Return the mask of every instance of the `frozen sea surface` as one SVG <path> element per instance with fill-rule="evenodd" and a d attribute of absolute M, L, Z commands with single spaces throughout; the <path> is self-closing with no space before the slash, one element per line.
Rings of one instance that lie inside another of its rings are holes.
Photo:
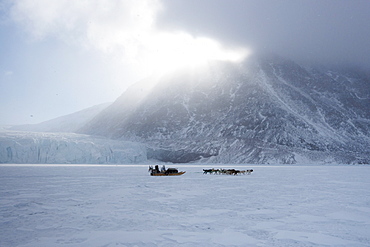
<path fill-rule="evenodd" d="M 150 177 L 145 166 L 0 166 L 0 246 L 8 247 L 13 246 L 32 247 L 49 246 L 65 247 L 122 246 L 331 246 L 348 246 L 359 247 L 370 246 L 370 166 L 244 166 L 255 170 L 253 174 L 236 176 L 224 175 L 202 175 L 202 169 L 210 166 L 176 166 L 181 170 L 188 171 L 185 175 L 177 177 Z"/>

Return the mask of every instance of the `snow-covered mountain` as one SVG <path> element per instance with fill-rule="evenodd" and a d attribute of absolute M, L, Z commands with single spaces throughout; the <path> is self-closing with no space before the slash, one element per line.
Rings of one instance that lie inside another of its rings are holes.
<path fill-rule="evenodd" d="M 17 125 L 8 129 L 19 131 L 47 132 L 75 132 L 83 126 L 90 121 L 99 113 L 112 103 L 105 103 L 94 106 L 88 108 L 68 115 L 63 116 L 50 120 L 37 124 Z"/>
<path fill-rule="evenodd" d="M 0 163 L 37 164 L 118 164 L 141 163 L 147 160 L 146 146 L 136 143 L 113 140 L 72 133 L 42 133 L 17 131 L 0 131 Z"/>
<path fill-rule="evenodd" d="M 177 162 L 201 161 L 206 162 L 259 163 L 370 163 L 370 110 L 370 75 L 363 72 L 354 70 L 334 70 L 306 68 L 293 62 L 274 55 L 252 57 L 241 64 L 215 62 L 204 68 L 190 69 L 164 76 L 156 80 L 156 86 L 149 90 L 140 85 L 135 85 L 83 127 L 80 132 L 108 137 L 115 139 L 127 138 L 145 143 L 149 146 L 148 157 L 164 161 Z"/>

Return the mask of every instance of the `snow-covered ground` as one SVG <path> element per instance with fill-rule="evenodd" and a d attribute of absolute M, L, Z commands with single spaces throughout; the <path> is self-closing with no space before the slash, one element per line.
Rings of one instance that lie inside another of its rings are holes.
<path fill-rule="evenodd" d="M 253 175 L 203 175 L 202 170 L 211 166 L 198 164 L 193 166 L 176 166 L 181 170 L 187 170 L 185 175 L 177 177 L 152 177 L 147 174 L 147 166 L 90 166 L 40 166 L 4 165 L 0 166 L 0 246 L 28 246 L 86 247 L 101 246 L 109 247 L 118 246 L 327 246 L 370 246 L 370 166 L 244 166 L 255 169 Z"/>

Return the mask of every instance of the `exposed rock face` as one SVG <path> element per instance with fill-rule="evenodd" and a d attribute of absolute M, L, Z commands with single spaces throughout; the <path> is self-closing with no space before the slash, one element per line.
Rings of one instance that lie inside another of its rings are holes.
<path fill-rule="evenodd" d="M 251 163 L 370 163 L 370 153 L 370 78 L 368 74 L 353 70 L 341 71 L 308 69 L 288 60 L 276 56 L 253 57 L 241 64 L 223 63 L 214 63 L 206 68 L 181 71 L 158 79 L 156 86 L 149 90 L 139 84 L 128 90 L 114 103 L 81 129 L 83 133 L 100 135 L 116 139 L 129 139 L 144 142 L 148 145 L 148 157 L 171 162 L 189 162 L 199 160 L 206 162 Z"/>

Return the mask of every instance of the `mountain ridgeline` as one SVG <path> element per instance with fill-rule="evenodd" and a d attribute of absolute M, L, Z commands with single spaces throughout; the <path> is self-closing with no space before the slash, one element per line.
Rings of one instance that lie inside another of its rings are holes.
<path fill-rule="evenodd" d="M 147 154 L 149 159 L 155 159 L 168 162 L 183 163 L 196 161 L 218 163 L 290 164 L 329 163 L 349 164 L 370 163 L 370 75 L 358 70 L 336 70 L 305 68 L 293 62 L 274 55 L 252 57 L 240 64 L 221 62 L 215 62 L 206 67 L 180 71 L 154 79 L 149 79 L 133 86 L 80 130 L 82 133 L 105 136 L 105 137 L 143 142 L 148 146 Z M 152 81 L 156 85 L 149 89 L 142 85 Z"/>

